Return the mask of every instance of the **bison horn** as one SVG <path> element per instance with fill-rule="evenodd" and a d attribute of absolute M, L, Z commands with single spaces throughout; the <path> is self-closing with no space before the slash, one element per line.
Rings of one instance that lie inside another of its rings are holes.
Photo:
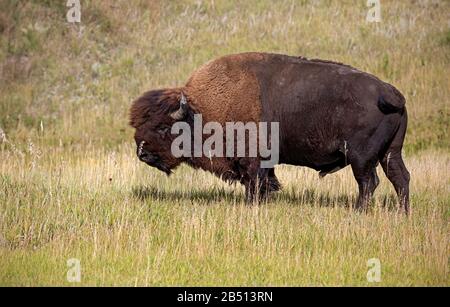
<path fill-rule="evenodd" d="M 181 93 L 180 104 L 180 105 L 179 109 L 175 111 L 170 114 L 171 117 L 176 120 L 180 120 L 184 118 L 187 110 L 186 111 L 187 102 L 186 98 L 183 93 Z"/>

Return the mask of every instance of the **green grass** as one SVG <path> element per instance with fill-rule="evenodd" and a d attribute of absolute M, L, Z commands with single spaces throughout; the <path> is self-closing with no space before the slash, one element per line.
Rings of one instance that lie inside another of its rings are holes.
<path fill-rule="evenodd" d="M 365 22 L 366 2 L 342 1 L 82 1 L 82 24 L 72 26 L 65 21 L 66 8 L 63 2 L 0 0 L 0 127 L 7 137 L 0 139 L 0 285 L 74 285 L 66 281 L 67 259 L 80 258 L 83 285 L 449 285 L 449 139 L 450 55 L 448 16 L 449 2 L 441 1 L 413 5 L 408 1 L 382 1 L 382 23 L 372 25 Z M 398 213 L 392 187 L 379 170 L 381 183 L 368 214 L 358 214 L 351 210 L 358 189 L 349 169 L 320 180 L 317 174 L 309 169 L 280 166 L 276 171 L 285 189 L 264 204 L 249 207 L 244 204 L 242 187 L 228 185 L 209 174 L 183 167 L 170 178 L 137 162 L 127 115 L 131 101 L 147 89 L 182 85 L 197 66 L 221 55 L 244 51 L 268 51 L 341 61 L 370 72 L 395 85 L 405 94 L 410 118 L 405 147 L 407 165 L 412 174 L 412 215 L 408 218 Z M 367 283 L 367 261 L 371 258 L 380 258 L 382 279 L 380 284 Z"/>

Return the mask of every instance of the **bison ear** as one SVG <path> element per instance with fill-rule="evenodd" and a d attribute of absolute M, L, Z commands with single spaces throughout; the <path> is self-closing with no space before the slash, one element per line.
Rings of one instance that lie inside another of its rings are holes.
<path fill-rule="evenodd" d="M 170 112 L 170 117 L 171 117 L 175 120 L 180 120 L 186 117 L 188 111 L 188 107 L 186 98 L 183 93 L 181 93 L 179 109 L 171 113 Z"/>

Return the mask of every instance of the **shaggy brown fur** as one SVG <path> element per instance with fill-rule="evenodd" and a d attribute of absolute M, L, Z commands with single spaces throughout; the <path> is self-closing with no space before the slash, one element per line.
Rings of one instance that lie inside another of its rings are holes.
<path fill-rule="evenodd" d="M 203 115 L 204 121 L 215 121 L 221 123 L 233 121 L 252 122 L 259 122 L 261 113 L 260 91 L 258 81 L 255 75 L 247 64 L 251 59 L 257 61 L 263 58 L 263 55 L 256 53 L 252 54 L 243 54 L 233 55 L 214 61 L 208 63 L 193 73 L 183 90 L 192 102 L 192 106 L 195 108 Z"/>

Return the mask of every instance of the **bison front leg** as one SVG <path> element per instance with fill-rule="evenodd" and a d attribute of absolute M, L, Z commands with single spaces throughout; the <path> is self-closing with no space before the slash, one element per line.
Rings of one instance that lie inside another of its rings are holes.
<path fill-rule="evenodd" d="M 268 169 L 258 168 L 256 172 L 250 176 L 249 176 L 248 180 L 244 183 L 245 187 L 245 195 L 247 203 L 259 202 L 259 201 L 267 199 L 270 193 L 281 190 L 281 186 L 278 180 L 275 175 L 274 169 Z"/>
<path fill-rule="evenodd" d="M 409 188 L 410 174 L 406 168 L 400 152 L 394 152 L 396 153 L 388 152 L 382 160 L 381 164 L 385 173 L 388 178 L 393 184 L 399 199 L 401 207 L 403 207 L 406 214 L 410 213 L 409 212 Z"/>

